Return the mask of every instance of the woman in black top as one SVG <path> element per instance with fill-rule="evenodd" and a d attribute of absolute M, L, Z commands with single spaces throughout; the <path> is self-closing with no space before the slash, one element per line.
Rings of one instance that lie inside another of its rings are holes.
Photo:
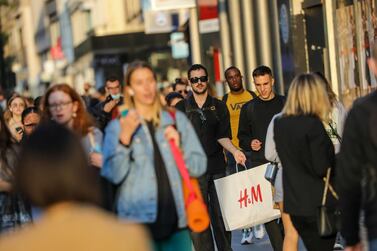
<path fill-rule="evenodd" d="M 286 104 L 283 110 L 281 118 L 275 120 L 274 135 L 277 151 L 284 169 L 283 176 L 284 202 L 284 211 L 290 215 L 293 223 L 304 243 L 308 251 L 319 251 L 333 250 L 335 240 L 335 236 L 330 238 L 322 238 L 319 236 L 316 218 L 318 207 L 320 206 L 324 188 L 324 179 L 327 169 L 334 166 L 334 149 L 331 141 L 324 128 L 323 123 L 327 121 L 331 110 L 329 99 L 321 79 L 317 76 L 313 74 L 301 74 L 294 79 L 290 87 Z"/>

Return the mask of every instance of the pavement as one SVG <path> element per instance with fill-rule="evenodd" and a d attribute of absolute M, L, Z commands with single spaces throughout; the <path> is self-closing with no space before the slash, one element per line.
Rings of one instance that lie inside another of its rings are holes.
<path fill-rule="evenodd" d="M 245 245 L 241 245 L 240 243 L 242 236 L 242 232 L 239 230 L 232 232 L 232 247 L 233 251 L 273 251 L 272 247 L 269 240 L 267 233 L 265 235 L 263 239 L 259 240 L 253 239 L 253 243 L 251 244 Z M 305 247 L 303 245 L 301 241 L 299 244 L 299 251 L 306 251 Z"/>

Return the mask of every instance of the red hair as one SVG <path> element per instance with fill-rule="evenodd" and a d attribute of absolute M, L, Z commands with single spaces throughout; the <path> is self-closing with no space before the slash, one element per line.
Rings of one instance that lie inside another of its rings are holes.
<path fill-rule="evenodd" d="M 65 93 L 71 97 L 72 101 L 78 103 L 78 108 L 76 112 L 76 116 L 74 118 L 73 126 L 73 130 L 79 134 L 79 135 L 83 136 L 87 135 L 90 130 L 90 128 L 94 126 L 93 120 L 89 113 L 87 112 L 83 101 L 79 94 L 71 87 L 67 84 L 57 84 L 49 88 L 44 96 L 42 101 L 43 109 L 42 120 L 46 121 L 51 119 L 52 116 L 49 109 L 48 110 L 49 105 L 48 101 L 49 97 L 53 92 L 60 91 Z"/>

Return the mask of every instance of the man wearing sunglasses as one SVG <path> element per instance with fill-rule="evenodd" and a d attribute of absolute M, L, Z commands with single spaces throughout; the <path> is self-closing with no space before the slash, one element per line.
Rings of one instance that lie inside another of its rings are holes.
<path fill-rule="evenodd" d="M 178 93 L 184 97 L 182 98 L 187 98 L 188 94 L 189 94 L 188 87 L 188 80 L 185 78 L 176 78 L 175 83 L 173 85 L 173 91 Z"/>
<path fill-rule="evenodd" d="M 227 251 L 231 250 L 231 232 L 226 231 L 223 221 L 214 183 L 214 180 L 225 176 L 226 164 L 223 149 L 231 152 L 237 163 L 245 164 L 246 159 L 245 155 L 232 144 L 230 127 L 229 114 L 225 104 L 221 101 L 209 95 L 208 91 L 209 85 L 209 81 L 207 69 L 203 65 L 197 64 L 193 64 L 188 71 L 188 76 L 192 91 L 192 95 L 185 100 L 179 102 L 176 106 L 176 108 L 186 113 L 194 127 L 199 137 L 207 155 L 208 161 L 207 173 L 203 176 L 199 178 L 199 181 L 204 199 L 208 205 L 213 232 L 218 250 Z M 198 234 L 192 232 L 192 238 L 194 245 L 196 251 L 215 251 L 210 227 L 205 232 Z"/>

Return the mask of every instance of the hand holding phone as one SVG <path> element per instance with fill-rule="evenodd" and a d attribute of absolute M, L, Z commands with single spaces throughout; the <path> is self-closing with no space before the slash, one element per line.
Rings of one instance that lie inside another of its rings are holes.
<path fill-rule="evenodd" d="M 121 110 L 121 115 L 120 122 L 121 130 L 119 138 L 122 143 L 126 145 L 130 145 L 131 141 L 133 135 L 137 130 L 141 123 L 141 119 L 140 117 L 135 110 L 126 110 L 128 111 L 123 110 L 122 112 Z"/>

